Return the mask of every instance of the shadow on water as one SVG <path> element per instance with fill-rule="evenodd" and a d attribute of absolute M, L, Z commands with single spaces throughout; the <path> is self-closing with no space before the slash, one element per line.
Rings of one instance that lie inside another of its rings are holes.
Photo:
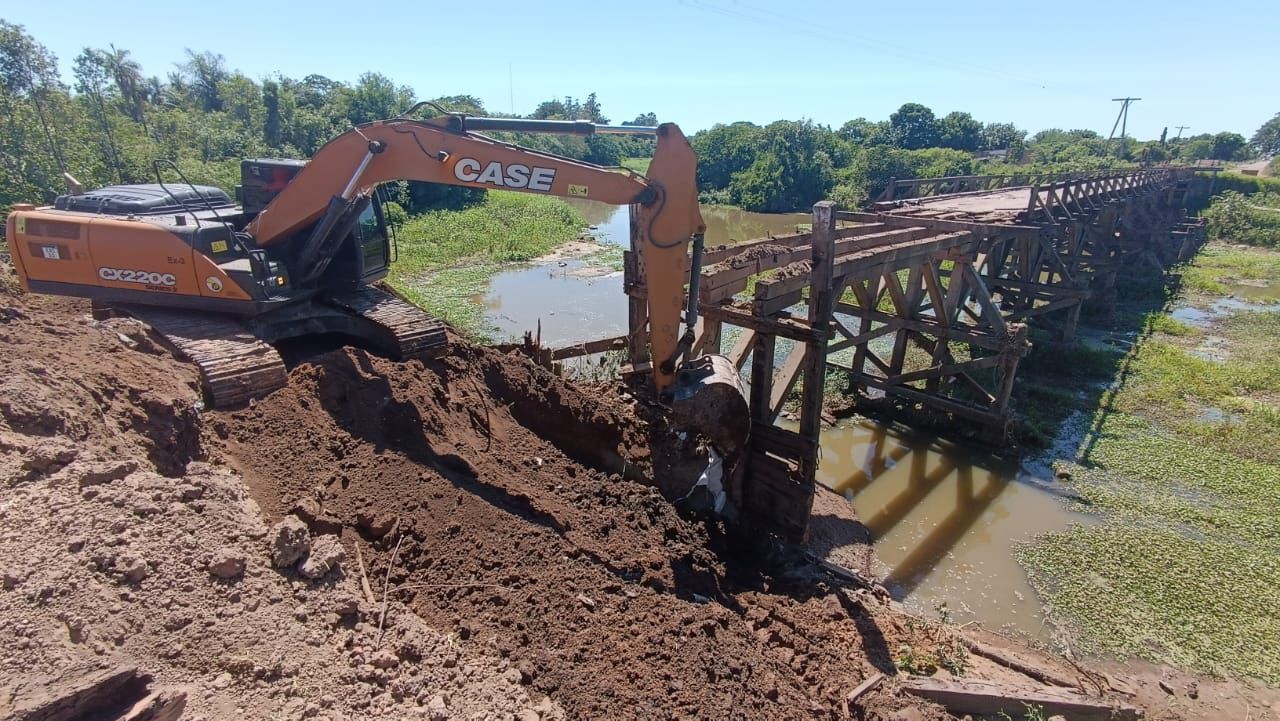
<path fill-rule="evenodd" d="M 1057 530 L 1085 519 L 1065 506 L 1047 479 L 1039 479 L 1021 469 L 1016 462 L 1003 461 L 925 434 L 864 420 L 843 423 L 823 433 L 819 481 L 850 499 L 876 543 L 878 557 L 885 566 L 885 585 L 895 597 L 924 612 L 945 604 L 951 617 L 960 620 L 976 619 L 992 628 L 1009 625 L 1033 635 L 1039 632 L 1040 610 L 1014 555 L 1014 544 L 1039 532 Z"/>

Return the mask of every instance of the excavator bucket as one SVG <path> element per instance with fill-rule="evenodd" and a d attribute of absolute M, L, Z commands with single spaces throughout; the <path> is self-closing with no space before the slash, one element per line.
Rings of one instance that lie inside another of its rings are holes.
<path fill-rule="evenodd" d="M 673 386 L 673 424 L 679 429 L 697 432 L 708 438 L 724 458 L 735 458 L 745 448 L 750 429 L 750 413 L 746 388 L 733 363 L 726 357 L 719 355 L 708 355 L 685 363 L 678 371 Z"/>

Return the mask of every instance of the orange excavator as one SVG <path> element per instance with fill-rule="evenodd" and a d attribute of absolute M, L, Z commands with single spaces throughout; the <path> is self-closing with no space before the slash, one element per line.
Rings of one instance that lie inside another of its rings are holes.
<path fill-rule="evenodd" d="M 446 350 L 444 326 L 423 311 L 372 285 L 386 275 L 395 254 L 377 189 L 381 183 L 408 180 L 587 199 L 635 207 L 632 233 L 647 290 L 649 351 L 656 390 L 686 401 L 707 385 L 742 385 L 730 364 L 689 358 L 697 312 L 697 285 L 704 225 L 697 203 L 694 151 L 678 127 L 670 123 L 652 127 L 608 126 L 584 122 L 475 117 L 445 111 L 427 120 L 410 119 L 426 102 L 399 117 L 357 126 L 326 143 L 310 161 L 244 159 L 238 204 L 218 188 L 163 182 L 149 185 L 122 185 L 58 197 L 52 207 L 16 206 L 8 218 L 6 236 L 24 291 L 86 297 L 144 320 L 201 369 L 213 406 L 234 406 L 285 384 L 285 367 L 274 345 L 288 339 L 330 334 L 348 338 L 395 359 L 432 357 Z M 576 134 L 637 133 L 656 135 L 656 152 L 645 176 L 540 152 L 484 136 L 485 131 Z"/>

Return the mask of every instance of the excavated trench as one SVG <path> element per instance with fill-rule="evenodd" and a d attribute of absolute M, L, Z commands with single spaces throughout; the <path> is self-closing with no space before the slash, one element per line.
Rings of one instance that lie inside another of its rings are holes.
<path fill-rule="evenodd" d="M 359 547 L 377 586 L 394 555 L 389 593 L 462 644 L 478 645 L 510 659 L 525 684 L 556 699 L 573 718 L 664 717 L 807 718 L 842 715 L 841 694 L 875 669 L 892 670 L 888 643 L 875 617 L 844 591 L 832 591 L 726 534 L 720 524 L 683 515 L 650 483 L 688 473 L 650 455 L 679 456 L 680 437 L 654 422 L 656 412 L 613 387 L 584 388 L 567 383 L 524 359 L 453 339 L 451 354 L 439 361 L 394 363 L 351 348 L 322 354 L 293 368 L 288 386 L 245 410 L 211 416 L 207 442 L 245 477 L 258 503 L 273 518 L 296 511 L 317 530 L 341 533 L 345 544 Z"/>

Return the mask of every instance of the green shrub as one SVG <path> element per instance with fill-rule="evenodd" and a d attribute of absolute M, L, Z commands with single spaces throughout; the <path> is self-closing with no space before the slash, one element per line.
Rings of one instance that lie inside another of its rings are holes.
<path fill-rule="evenodd" d="M 1228 190 L 1214 198 L 1204 215 L 1208 220 L 1208 231 L 1211 237 L 1250 245 L 1274 248 L 1280 247 L 1280 192 L 1264 192 L 1248 196 L 1234 190 Z"/>

